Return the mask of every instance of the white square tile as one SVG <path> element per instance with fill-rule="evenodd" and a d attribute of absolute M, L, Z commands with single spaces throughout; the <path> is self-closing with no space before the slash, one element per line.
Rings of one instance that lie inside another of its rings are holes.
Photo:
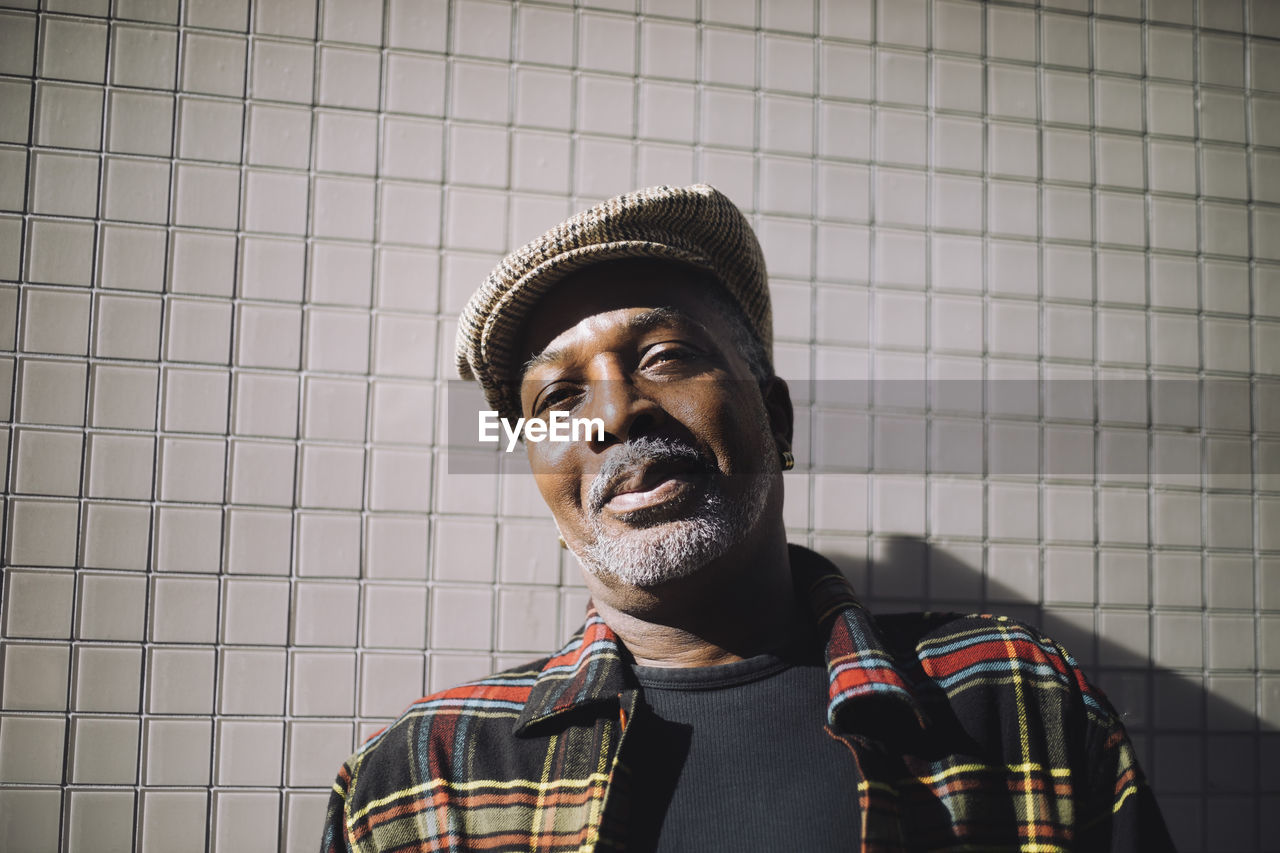
<path fill-rule="evenodd" d="M 1018 301 L 992 299 L 988 307 L 987 343 L 989 351 L 995 354 L 1022 357 L 1035 357 L 1039 351 L 1039 319 L 1037 306 L 1033 303 Z"/>
<path fill-rule="evenodd" d="M 783 96 L 765 95 L 761 101 L 760 124 L 761 144 L 764 150 L 810 156 L 813 148 L 812 105 L 808 100 Z"/>
<path fill-rule="evenodd" d="M 221 565 L 222 525 L 221 511 L 217 508 L 169 507 L 157 508 L 155 526 L 154 565 L 157 571 L 174 571 L 216 573 Z"/>
<path fill-rule="evenodd" d="M 364 645 L 377 648 L 425 649 L 426 643 L 427 590 L 424 586 L 411 587 L 402 585 L 372 584 L 365 587 L 363 605 Z"/>
<path fill-rule="evenodd" d="M 360 509 L 363 503 L 364 453 L 361 447 L 312 446 L 303 447 L 300 461 L 299 498 L 301 505 L 308 508 L 329 509 Z"/>
<path fill-rule="evenodd" d="M 478 190 L 454 190 L 450 189 L 444 196 L 444 246 L 455 248 L 471 248 L 478 251 L 502 252 L 507 250 L 507 230 L 506 197 L 501 193 Z M 585 168 L 587 146 L 583 142 L 579 149 L 580 167 Z"/>
<path fill-rule="evenodd" d="M 992 114 L 1016 118 L 1035 119 L 1037 115 L 1038 94 L 1036 74 L 1034 70 L 1018 66 L 992 64 L 988 66 L 987 87 L 988 109 Z M 1046 99 L 1053 98 L 1052 89 L 1046 93 Z M 1046 115 L 1050 112 L 1046 106 Z"/>
<path fill-rule="evenodd" d="M 31 211 L 35 213 L 67 216 L 92 217 L 96 211 L 98 192 L 96 185 L 98 169 L 97 158 L 92 156 L 38 151 L 32 157 L 32 172 L 30 192 Z"/>
<path fill-rule="evenodd" d="M 582 12 L 579 17 L 578 62 L 581 67 L 591 70 L 630 74 L 636 71 L 636 22 L 628 17 L 594 12 Z"/>
<path fill-rule="evenodd" d="M 901 170 L 877 169 L 875 183 L 876 219 L 889 224 L 922 227 L 925 223 L 927 180 L 925 173 Z"/>
<path fill-rule="evenodd" d="M 1142 28 L 1140 24 L 1119 21 L 1101 20 L 1096 22 L 1094 26 L 1096 67 L 1100 70 L 1133 75 L 1142 75 Z"/>
<path fill-rule="evenodd" d="M 522 132 L 514 136 L 512 148 L 512 187 L 517 190 L 567 194 L 570 187 L 570 140 L 561 135 L 529 132 Z"/>
<path fill-rule="evenodd" d="M 925 105 L 928 85 L 927 63 L 925 57 L 918 54 L 882 49 L 877 54 L 878 100 L 915 106 Z"/>
<path fill-rule="evenodd" d="M 770 157 L 762 160 L 760 165 L 761 209 L 773 213 L 787 213 L 804 216 L 811 214 L 813 185 L 811 163 L 807 160 Z"/>
<path fill-rule="evenodd" d="M 37 19 L 34 15 L 17 12 L 4 14 L 0 19 L 4 23 L 0 27 L 1 36 L 0 47 L 3 47 L 6 58 L 0 65 L 0 70 L 6 74 L 29 76 L 33 74 Z"/>
<path fill-rule="evenodd" d="M 1206 261 L 1203 267 L 1204 293 L 1204 306 L 1207 311 L 1220 313 L 1249 314 L 1250 295 L 1249 268 L 1240 262 L 1224 261 Z M 1270 285 L 1273 268 L 1262 267 L 1258 272 L 1257 290 L 1262 291 Z M 1271 314 L 1266 308 L 1262 308 L 1257 313 Z"/>
<path fill-rule="evenodd" d="M 1214 89 L 1206 89 L 1201 91 L 1198 103 L 1200 112 L 1200 135 L 1206 139 L 1243 143 L 1245 139 L 1244 99 L 1241 93 Z"/>
<path fill-rule="evenodd" d="M 448 169 L 448 179 L 453 182 L 503 188 L 508 184 L 509 137 L 506 131 L 501 129 L 458 125 L 450 128 L 449 139 L 450 157 Z"/>
<path fill-rule="evenodd" d="M 219 720 L 217 726 L 217 741 L 214 753 L 216 764 L 215 784 L 230 786 L 266 786 L 279 784 L 281 773 L 280 760 L 283 750 L 283 724 L 275 721 Z"/>
<path fill-rule="evenodd" d="M 436 587 L 433 591 L 431 602 L 431 615 L 429 619 L 430 643 L 432 648 L 486 651 L 493 649 L 492 627 L 493 621 L 493 591 L 488 587 Z"/>
<path fill-rule="evenodd" d="M 886 230 L 877 230 L 875 237 L 876 268 L 875 273 L 877 282 L 922 290 L 925 282 L 925 248 L 923 235 L 915 232 Z M 851 264 L 849 269 L 860 271 L 860 266 Z"/>
<path fill-rule="evenodd" d="M 370 466 L 369 505 L 373 510 L 426 513 L 430 507 L 430 491 L 432 460 L 430 453 L 425 451 L 384 449 L 376 448 L 370 453 Z"/>
<path fill-rule="evenodd" d="M 1043 76 L 1043 94 L 1042 115 L 1046 122 L 1087 126 L 1091 124 L 1091 102 L 1088 77 L 1083 74 L 1064 71 L 1044 71 Z"/>
<path fill-rule="evenodd" d="M 872 39 L 873 30 L 871 25 L 873 4 L 870 0 L 855 0 L 848 2 L 841 0 L 822 0 L 820 7 L 821 32 L 826 36 L 868 41 Z M 738 5 L 730 4 L 729 0 L 708 0 L 708 2 L 718 2 L 719 6 Z M 748 18 L 742 22 L 749 26 L 755 22 Z"/>
<path fill-rule="evenodd" d="M 159 493 L 161 500 L 218 503 L 222 502 L 225 461 L 225 442 L 220 440 L 181 438 L 166 438 L 161 441 L 158 471 Z"/>
<path fill-rule="evenodd" d="M 425 579 L 428 571 L 428 521 L 424 518 L 412 518 L 380 515 L 371 517 L 367 523 L 365 539 L 366 574 L 370 577 L 385 579 Z M 558 567 L 558 548 L 554 563 Z"/>
<path fill-rule="evenodd" d="M 979 178 L 945 175 L 935 175 L 933 180 L 931 214 L 934 227 L 981 232 L 983 225 L 984 199 L 984 184 Z"/>
<path fill-rule="evenodd" d="M 356 638 L 358 588 L 350 583 L 311 581 L 300 581 L 295 584 L 293 642 L 299 645 L 330 645 L 347 646 L 354 645 Z"/>
<path fill-rule="evenodd" d="M 461 0 L 454 7 L 451 17 L 453 35 L 452 50 L 459 54 L 506 60 L 510 54 L 512 11 L 508 4 L 486 0 Z"/>
<path fill-rule="evenodd" d="M 639 133 L 641 137 L 679 143 L 692 143 L 695 135 L 695 113 L 696 91 L 692 86 L 677 84 L 641 82 L 639 96 Z"/>
<path fill-rule="evenodd" d="M 359 109 L 376 109 L 379 102 L 379 89 L 381 65 L 381 57 L 377 51 L 331 46 L 321 46 L 318 51 L 318 102 L 324 106 L 347 107 Z"/>
<path fill-rule="evenodd" d="M 362 715 L 392 718 L 403 711 L 406 705 L 423 693 L 423 659 L 421 654 L 374 653 L 363 655 L 359 688 L 360 692 L 359 710 Z M 474 678 L 486 674 L 493 669 L 486 658 L 479 671 L 472 670 Z M 434 666 L 440 659 L 433 654 L 431 661 Z"/>
<path fill-rule="evenodd" d="M 498 602 L 498 628 L 497 649 L 504 651 L 535 651 L 552 647 L 557 640 L 558 627 L 557 606 L 558 592 L 553 589 L 539 589 L 527 587 L 501 589 Z"/>
<path fill-rule="evenodd" d="M 381 170 L 384 177 L 394 178 L 439 181 L 443 174 L 443 141 L 442 124 L 438 121 L 414 119 L 388 116 L 383 121 L 382 127 Z"/>
<path fill-rule="evenodd" d="M 762 41 L 763 60 L 762 81 L 764 88 L 801 94 L 812 94 L 814 90 L 814 49 L 812 40 L 778 35 L 764 35 Z"/>
<path fill-rule="evenodd" d="M 157 370 L 153 367 L 95 365 L 92 371 L 90 410 L 90 425 L 97 428 L 150 429 L 155 427 L 157 390 Z"/>
<path fill-rule="evenodd" d="M 150 639 L 154 642 L 195 643 L 211 643 L 217 638 L 218 580 L 209 578 L 160 577 L 152 580 L 150 599 Z"/>
<path fill-rule="evenodd" d="M 1033 10 L 1013 8 L 996 7 L 987 10 L 987 45 L 990 55 L 998 58 L 1034 62 L 1036 58 L 1036 15 Z"/>
<path fill-rule="evenodd" d="M 870 185 L 870 170 L 865 166 L 825 163 L 818 166 L 817 195 L 817 213 L 822 219 L 864 222 L 869 219 Z"/>
<path fill-rule="evenodd" d="M 356 513 L 298 513 L 295 558 L 297 574 L 309 577 L 358 577 L 361 573 L 360 542 L 361 519 Z"/>
<path fill-rule="evenodd" d="M 317 111 L 315 119 L 315 162 L 317 170 L 350 174 L 373 175 L 376 170 L 378 125 L 375 117 L 347 111 Z"/>
<path fill-rule="evenodd" d="M 923 349 L 925 337 L 925 301 L 922 295 L 878 290 L 874 295 L 872 310 L 875 324 L 875 340 L 877 347 Z"/>
<path fill-rule="evenodd" d="M 232 508 L 227 512 L 225 558 L 225 572 L 236 574 L 285 575 L 289 574 L 292 517 L 289 511 L 265 509 Z"/>
<path fill-rule="evenodd" d="M 871 155 L 871 110 L 866 106 L 834 103 L 822 103 L 819 108 L 819 134 L 818 151 L 821 156 L 842 159 L 869 160 Z"/>
<path fill-rule="evenodd" d="M 1138 137 L 1112 134 L 1098 134 L 1096 138 L 1096 176 L 1100 184 L 1140 189 L 1144 187 L 1143 141 Z"/>
<path fill-rule="evenodd" d="M 315 50 L 314 45 L 254 38 L 251 59 L 249 93 L 256 99 L 284 101 L 308 105 L 312 103 L 315 72 Z"/>
<path fill-rule="evenodd" d="M 440 245 L 440 224 L 441 194 L 438 188 L 398 182 L 386 182 L 380 186 L 379 211 L 377 226 L 377 236 L 380 242 L 425 247 L 435 247 Z M 502 179 L 505 184 L 506 179 L 504 167 Z"/>
<path fill-rule="evenodd" d="M 1103 242 L 1115 245 L 1127 245 L 1141 247 L 1146 243 L 1145 228 L 1145 213 L 1143 199 L 1140 195 L 1116 192 L 1098 191 L 1096 195 L 1097 232 Z"/>
<path fill-rule="evenodd" d="M 927 43 L 927 3 L 923 0 L 907 0 L 907 2 L 881 2 L 877 4 L 878 37 L 880 41 L 895 44 L 900 44 L 923 48 Z"/>
<path fill-rule="evenodd" d="M 245 69 L 246 41 L 242 38 L 218 36 L 209 34 L 188 32 L 183 35 L 182 62 L 180 77 L 183 90 L 193 92 L 234 97 L 242 97 L 245 91 Z"/>
<path fill-rule="evenodd" d="M 552 129 L 569 130 L 573 113 L 572 104 L 573 80 L 571 76 L 559 72 L 523 67 L 516 71 L 516 97 L 515 120 L 517 125 Z"/>
<path fill-rule="evenodd" d="M 294 369 L 298 367 L 301 335 L 302 314 L 299 308 L 248 304 L 239 306 L 236 362 L 237 366 Z"/>
<path fill-rule="evenodd" d="M 1243 258 L 1249 254 L 1248 243 L 1248 216 L 1244 205 L 1206 202 L 1201 204 L 1201 245 L 1204 252 L 1222 255 L 1232 255 Z M 1259 223 L 1270 224 L 1263 210 L 1257 210 L 1254 215 L 1255 228 L 1260 232 Z M 1266 249 L 1261 247 L 1259 251 L 1265 255 Z"/>
<path fill-rule="evenodd" d="M 984 130 L 981 121 L 962 118 L 939 117 L 934 120 L 933 134 L 935 157 L 935 166 L 942 168 L 979 172 L 983 170 L 984 154 Z"/>
<path fill-rule="evenodd" d="M 1037 130 L 1031 127 L 993 122 L 988 127 L 988 143 L 991 172 L 997 174 L 1034 179 L 1038 177 L 1040 160 Z"/>
<path fill-rule="evenodd" d="M 1192 250 L 1195 246 L 1197 237 L 1197 212 L 1195 204 L 1191 200 L 1169 199 L 1152 200 L 1151 209 L 1151 230 L 1150 243 L 1153 248 L 1180 251 Z"/>
<path fill-rule="evenodd" d="M 987 225 L 992 233 L 1016 236 L 1036 237 L 1039 230 L 1039 205 L 1036 184 L 993 180 L 987 183 L 988 200 Z"/>
<path fill-rule="evenodd" d="M 1245 77 L 1244 42 L 1241 37 L 1206 33 L 1201 35 L 1199 43 L 1200 56 L 1199 69 L 1199 78 L 1201 82 L 1224 86 L 1239 87 L 1243 86 Z M 1230 4 L 1209 4 L 1204 8 L 1209 9 L 1228 6 Z M 1207 13 L 1202 10 L 1202 17 Z M 1206 23 L 1202 19 L 1202 26 Z"/>
<path fill-rule="evenodd" d="M 116 220 L 164 225 L 168 218 L 170 183 L 170 169 L 168 163 L 108 157 L 105 164 L 102 191 L 102 213 L 104 217 Z"/>
<path fill-rule="evenodd" d="M 1043 40 L 1043 60 L 1046 64 L 1079 68 L 1088 68 L 1090 64 L 1089 19 L 1082 16 L 1045 12 L 1041 17 L 1040 29 Z"/>
<path fill-rule="evenodd" d="M 228 229 L 234 229 L 238 220 L 238 210 L 240 198 L 240 182 L 238 169 L 232 167 L 210 166 L 181 163 L 175 169 L 173 196 L 173 220 L 176 225 Z"/>
<path fill-rule="evenodd" d="M 290 507 L 294 492 L 295 462 L 295 448 L 292 444 L 245 440 L 232 440 L 230 453 L 229 494 L 231 501 L 238 504 Z"/>
<path fill-rule="evenodd" d="M 382 16 L 380 4 L 369 0 L 339 0 L 325 5 L 323 16 L 320 21 L 320 33 L 324 39 L 329 40 L 378 45 L 382 36 Z M 433 9 L 428 9 L 423 12 L 440 11 Z M 437 15 L 430 20 L 440 20 Z M 393 11 L 392 20 L 397 19 Z"/>
<path fill-rule="evenodd" d="M 222 435 L 227 431 L 229 376 L 225 370 L 204 370 L 167 367 L 163 375 L 163 405 L 162 428 L 167 431 L 208 433 Z"/>
<path fill-rule="evenodd" d="M 707 83 L 741 86 L 754 86 L 756 81 L 756 67 L 755 62 L 756 46 L 754 33 L 707 27 L 702 31 L 702 77 Z"/>
<path fill-rule="evenodd" d="M 518 37 L 517 56 L 520 61 L 566 66 L 571 65 L 573 52 L 574 16 L 572 10 L 567 10 L 532 7 L 521 7 L 517 14 L 517 33 Z M 644 31 L 650 32 L 649 27 L 658 26 L 650 23 Z"/>
<path fill-rule="evenodd" d="M 820 48 L 819 93 L 825 97 L 832 97 L 868 100 L 872 98 L 871 81 L 871 69 L 872 55 L 870 49 L 850 45 L 823 43 Z"/>
<path fill-rule="evenodd" d="M 104 77 L 108 31 L 105 24 L 81 19 L 52 17 L 43 19 L 40 31 L 40 50 L 39 77 L 94 83 L 103 83 Z"/>
<path fill-rule="evenodd" d="M 36 85 L 36 107 L 35 144 L 54 147 L 98 149 L 102 135 L 103 92 L 97 87 L 40 82 Z"/>

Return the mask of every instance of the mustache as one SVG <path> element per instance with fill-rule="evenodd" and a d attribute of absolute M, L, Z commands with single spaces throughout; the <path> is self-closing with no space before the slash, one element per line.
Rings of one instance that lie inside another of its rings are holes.
<path fill-rule="evenodd" d="M 594 478 L 587 494 L 587 508 L 593 516 L 599 514 L 619 484 L 647 464 L 673 463 L 707 474 L 714 473 L 716 469 L 713 463 L 691 444 L 679 439 L 644 436 L 625 442 L 602 466 Z"/>

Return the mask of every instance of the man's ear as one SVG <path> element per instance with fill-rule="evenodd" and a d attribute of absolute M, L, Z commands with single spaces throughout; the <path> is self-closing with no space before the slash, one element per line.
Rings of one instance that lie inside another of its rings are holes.
<path fill-rule="evenodd" d="M 787 383 L 782 378 L 774 376 L 761 387 L 763 400 L 773 436 L 780 450 L 790 450 L 792 446 L 794 421 L 794 412 Z"/>

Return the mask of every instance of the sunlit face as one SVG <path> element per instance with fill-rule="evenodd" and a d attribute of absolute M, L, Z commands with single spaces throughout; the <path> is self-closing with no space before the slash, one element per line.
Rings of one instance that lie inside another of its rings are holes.
<path fill-rule="evenodd" d="M 526 443 L 534 475 L 566 541 L 591 572 L 647 588 L 683 576 L 720 557 L 748 537 L 768 511 L 781 512 L 781 484 L 777 463 L 779 444 L 790 440 L 790 407 L 769 407 L 738 350 L 718 304 L 705 299 L 706 282 L 696 272 L 668 263 L 630 262 L 594 266 L 569 277 L 538 304 L 525 327 L 523 351 L 532 356 L 522 384 L 522 415 L 546 419 L 557 409 L 575 418 L 601 418 L 605 437 L 569 443 Z"/>

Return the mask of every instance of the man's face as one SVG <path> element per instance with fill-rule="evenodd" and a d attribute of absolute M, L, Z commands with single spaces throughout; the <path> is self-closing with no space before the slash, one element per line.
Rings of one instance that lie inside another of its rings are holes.
<path fill-rule="evenodd" d="M 589 267 L 569 277 L 539 302 L 524 328 L 522 351 L 532 356 L 522 384 L 522 415 L 546 419 L 558 409 L 575 418 L 598 418 L 605 424 L 603 440 L 525 443 L 537 482 L 568 544 L 593 574 L 648 588 L 689 574 L 743 542 L 765 520 L 777 521 L 781 510 L 780 445 L 789 447 L 791 412 L 781 380 L 771 387 L 769 405 L 733 341 L 722 307 L 704 296 L 707 286 L 695 272 L 670 263 L 620 262 Z"/>

